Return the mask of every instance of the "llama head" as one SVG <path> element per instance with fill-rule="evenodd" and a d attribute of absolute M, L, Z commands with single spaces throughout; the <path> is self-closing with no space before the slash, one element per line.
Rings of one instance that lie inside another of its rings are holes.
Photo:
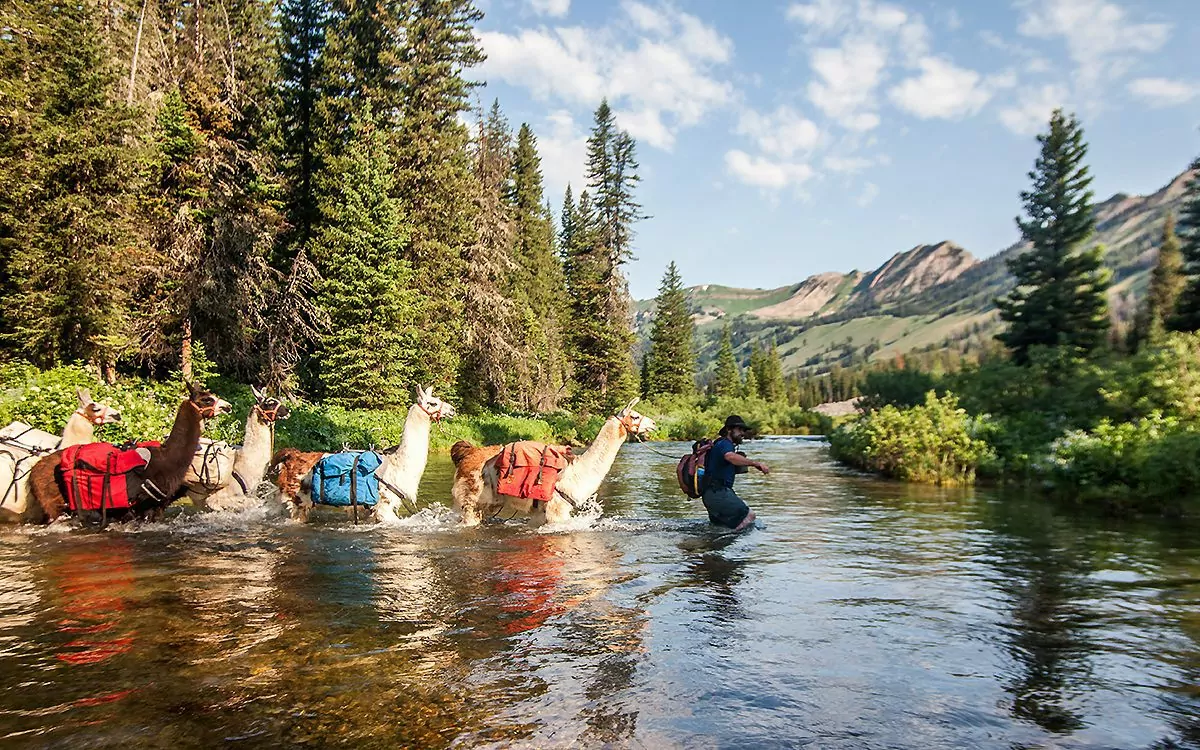
<path fill-rule="evenodd" d="M 188 399 L 198 411 L 202 419 L 212 419 L 221 414 L 226 414 L 232 412 L 232 407 L 230 403 L 220 398 L 205 388 L 197 385 L 189 380 L 184 380 L 189 394 Z"/>
<path fill-rule="evenodd" d="M 455 407 L 447 402 L 434 397 L 432 386 L 425 388 L 417 386 L 415 390 L 416 404 L 435 421 L 453 417 L 457 414 Z"/>
<path fill-rule="evenodd" d="M 256 401 L 254 409 L 260 421 L 266 424 L 271 424 L 277 421 L 287 419 L 290 415 L 289 407 L 276 398 L 270 396 L 252 385 L 251 389 Z"/>
<path fill-rule="evenodd" d="M 627 406 L 617 413 L 616 418 L 629 434 L 640 437 L 657 429 L 656 421 L 633 410 L 640 399 L 635 397 Z"/>
<path fill-rule="evenodd" d="M 121 416 L 118 410 L 108 405 L 97 402 L 91 397 L 90 390 L 81 388 L 76 390 L 80 406 L 75 412 L 95 426 L 100 426 L 120 421 Z"/>

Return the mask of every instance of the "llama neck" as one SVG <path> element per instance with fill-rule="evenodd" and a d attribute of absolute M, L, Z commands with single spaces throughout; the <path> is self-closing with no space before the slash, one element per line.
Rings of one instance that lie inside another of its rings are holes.
<path fill-rule="evenodd" d="M 252 408 L 247 420 L 243 445 L 236 455 L 234 466 L 234 470 L 249 487 L 256 486 L 262 479 L 271 457 L 272 445 L 271 424 L 262 420 L 257 408 Z"/>
<path fill-rule="evenodd" d="M 59 448 L 64 448 L 76 445 L 86 444 L 94 442 L 94 426 L 92 422 L 77 411 L 71 415 L 64 428 Z"/>
<path fill-rule="evenodd" d="M 427 464 L 430 442 L 431 417 L 418 405 L 413 405 L 409 410 L 405 423 L 402 438 L 399 446 L 395 452 L 385 457 L 381 466 L 377 473 L 388 482 L 401 490 L 411 499 L 416 499 L 419 483 Z"/>
<path fill-rule="evenodd" d="M 199 445 L 201 433 L 201 420 L 199 410 L 189 401 L 183 401 L 179 408 L 171 431 L 161 448 L 161 462 L 158 467 L 164 476 L 170 477 L 177 472 L 180 483 Z"/>
<path fill-rule="evenodd" d="M 610 417 L 604 424 L 584 455 L 570 465 L 564 472 L 560 481 L 561 489 L 575 499 L 581 501 L 595 494 L 612 466 L 621 447 L 626 439 L 626 432 L 617 417 Z"/>

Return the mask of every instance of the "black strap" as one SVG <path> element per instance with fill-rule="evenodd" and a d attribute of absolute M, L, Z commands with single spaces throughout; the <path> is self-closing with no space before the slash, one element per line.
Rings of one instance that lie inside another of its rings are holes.
<path fill-rule="evenodd" d="M 358 522 L 358 515 L 357 511 L 358 507 L 357 496 L 357 469 L 362 453 L 357 453 L 352 463 L 350 471 L 350 491 L 349 493 L 353 517 L 353 522 L 356 526 Z"/>
<path fill-rule="evenodd" d="M 249 492 L 246 484 L 243 478 L 242 478 L 236 471 L 232 472 L 232 477 L 237 483 L 242 491 L 243 495 L 249 496 Z"/>

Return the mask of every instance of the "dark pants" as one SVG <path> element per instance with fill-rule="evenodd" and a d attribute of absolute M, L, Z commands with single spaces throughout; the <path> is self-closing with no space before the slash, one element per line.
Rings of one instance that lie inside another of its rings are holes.
<path fill-rule="evenodd" d="M 721 486 L 706 488 L 702 498 L 711 523 L 729 528 L 737 528 L 744 520 L 751 510 L 730 487 Z"/>

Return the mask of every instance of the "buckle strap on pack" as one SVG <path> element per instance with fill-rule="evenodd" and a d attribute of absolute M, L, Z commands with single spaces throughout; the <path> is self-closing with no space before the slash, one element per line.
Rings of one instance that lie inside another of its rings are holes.
<path fill-rule="evenodd" d="M 415 515 L 418 511 L 409 497 L 404 492 L 377 474 L 376 477 L 381 486 L 388 490 L 398 498 L 410 515 Z"/>

